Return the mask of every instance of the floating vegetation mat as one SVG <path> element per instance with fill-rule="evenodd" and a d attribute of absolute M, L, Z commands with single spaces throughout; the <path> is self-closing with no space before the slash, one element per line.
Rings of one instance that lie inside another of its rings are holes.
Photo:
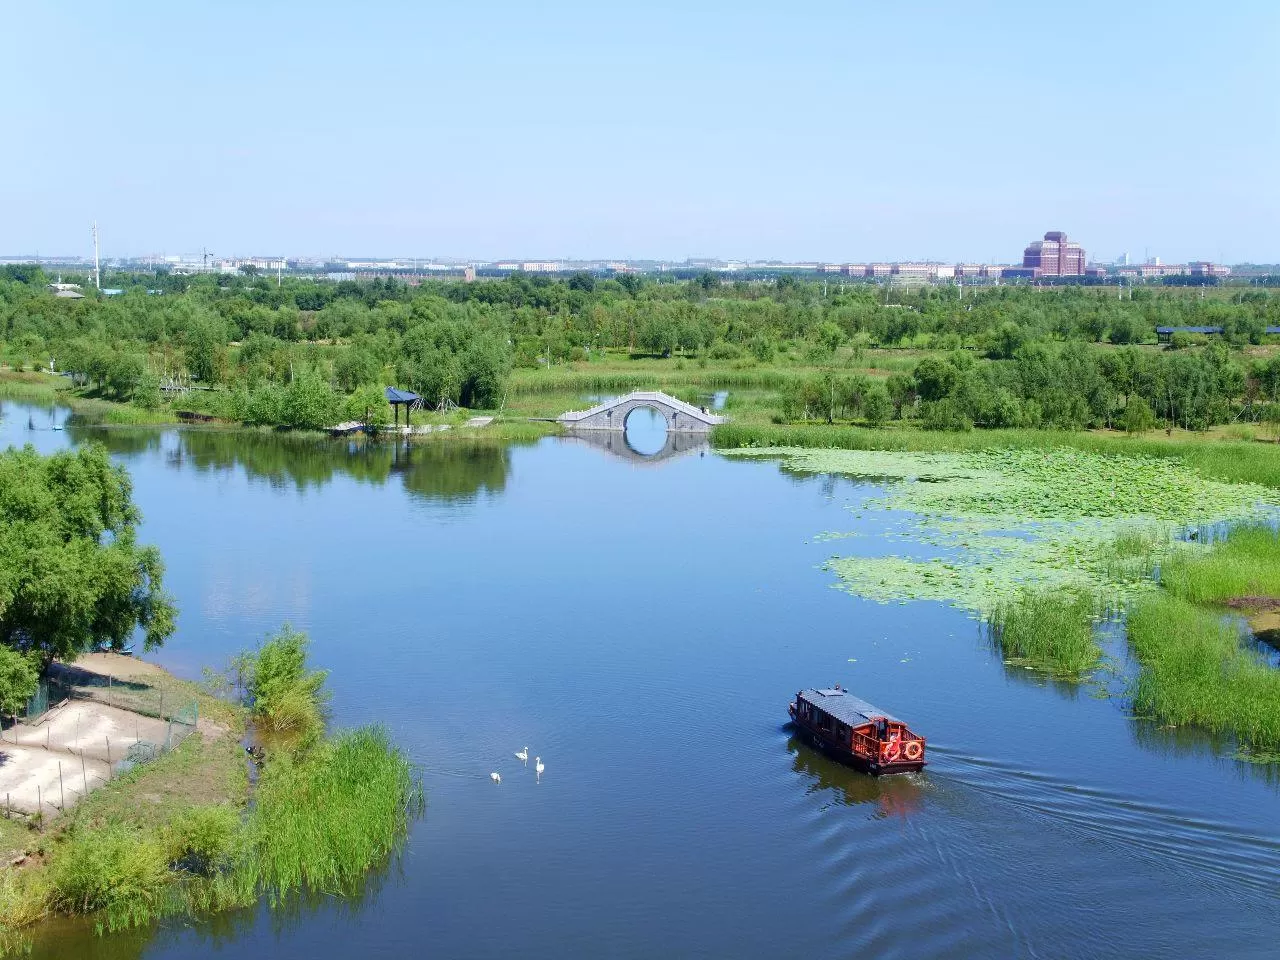
<path fill-rule="evenodd" d="M 722 451 L 728 456 L 780 458 L 786 470 L 803 473 L 834 473 L 867 478 L 885 485 L 886 492 L 859 505 L 858 513 L 902 511 L 906 519 L 886 517 L 885 539 L 902 543 L 892 556 L 834 556 L 828 563 L 848 591 L 882 602 L 937 599 L 982 614 L 1012 600 L 1026 587 L 1079 589 L 1121 607 L 1136 593 L 1152 589 L 1151 569 L 1174 551 L 1201 549 L 1181 536 L 1190 528 L 1274 515 L 1280 491 L 1258 485 L 1210 480 L 1177 459 L 1093 453 L 1065 447 L 939 453 L 783 448 Z M 835 532 L 824 535 L 835 542 L 845 535 Z"/>

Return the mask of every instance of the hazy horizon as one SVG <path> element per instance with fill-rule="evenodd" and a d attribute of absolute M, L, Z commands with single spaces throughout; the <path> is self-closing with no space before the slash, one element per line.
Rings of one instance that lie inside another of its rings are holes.
<path fill-rule="evenodd" d="M 88 7 L 56 2 L 10 10 L 0 81 L 12 93 L 8 120 L 14 146 L 0 155 L 5 215 L 0 218 L 0 253 L 88 254 L 90 220 L 98 220 L 104 257 L 180 254 L 326 256 L 397 250 L 377 256 L 564 259 L 1016 262 L 1025 244 L 1056 228 L 1082 243 L 1092 258 L 1279 262 L 1280 189 L 1276 184 L 1279 8 L 1254 0 L 1216 8 L 1173 2 L 1152 11 L 1088 1 L 1065 9 L 997 2 L 983 7 L 919 4 L 909 14 L 826 3 L 790 15 L 756 2 L 710 11 L 661 2 L 623 10 L 570 2 L 425 10 L 417 5 L 282 4 L 268 11 L 236 1 L 200 11 L 150 3 Z"/>

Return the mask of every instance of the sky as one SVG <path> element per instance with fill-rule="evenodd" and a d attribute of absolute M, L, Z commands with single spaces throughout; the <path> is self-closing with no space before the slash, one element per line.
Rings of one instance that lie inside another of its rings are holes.
<path fill-rule="evenodd" d="M 0 4 L 0 254 L 90 254 L 89 222 L 97 219 L 104 257 L 161 254 L 574 258 L 1016 261 L 1026 243 L 1054 228 L 1083 243 L 1091 258 L 1280 262 L 1280 3 L 1270 0 L 1114 2 L 734 2 L 361 2 L 75 3 Z"/>

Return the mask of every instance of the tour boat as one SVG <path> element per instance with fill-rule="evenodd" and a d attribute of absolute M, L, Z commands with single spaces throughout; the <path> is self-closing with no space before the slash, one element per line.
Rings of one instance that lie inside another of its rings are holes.
<path fill-rule="evenodd" d="M 788 709 L 796 730 L 820 750 L 865 772 L 875 775 L 916 771 L 924 767 L 926 740 L 912 732 L 904 722 L 844 690 L 838 685 L 828 689 L 806 689 L 799 691 Z"/>

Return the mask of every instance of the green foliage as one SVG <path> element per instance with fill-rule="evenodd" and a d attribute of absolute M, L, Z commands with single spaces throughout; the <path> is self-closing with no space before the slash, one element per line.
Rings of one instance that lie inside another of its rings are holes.
<path fill-rule="evenodd" d="M 0 646 L 0 714 L 15 715 L 36 692 L 39 682 L 39 666 L 34 655 L 20 653 L 7 647 Z"/>
<path fill-rule="evenodd" d="M 240 813 L 233 808 L 225 805 L 193 806 L 184 810 L 163 828 L 161 835 L 166 860 L 178 869 L 202 876 L 210 876 L 228 872 L 238 864 L 244 854 Z"/>
<path fill-rule="evenodd" d="M 408 818 L 422 807 L 422 790 L 405 757 L 391 744 L 384 731 L 377 727 L 341 734 L 299 759 L 285 758 L 268 763 L 260 781 L 251 829 L 259 886 L 276 900 L 302 888 L 333 894 L 349 893 L 368 869 L 391 857 L 403 837 Z"/>
<path fill-rule="evenodd" d="M 1234 734 L 1246 749 L 1273 753 L 1280 748 L 1280 673 L 1241 645 L 1240 628 L 1214 611 L 1203 609 L 1174 596 L 1154 596 L 1139 603 L 1128 615 L 1128 642 L 1141 667 L 1132 692 L 1135 712 L 1166 724 L 1192 725 L 1214 732 Z"/>
<path fill-rule="evenodd" d="M 1161 584 L 1173 595 L 1197 604 L 1216 603 L 1232 599 L 1256 597 L 1280 599 L 1280 536 L 1271 526 L 1249 525 L 1233 529 L 1225 540 L 1197 553 L 1184 552 L 1164 562 L 1160 571 Z"/>
<path fill-rule="evenodd" d="M 988 626 L 991 638 L 1008 660 L 1046 672 L 1077 678 L 1094 668 L 1100 660 L 1101 652 L 1093 633 L 1095 602 L 1084 592 L 1068 589 L 1025 589 L 1013 598 L 1001 602 L 989 613 Z"/>
<path fill-rule="evenodd" d="M 1119 425 L 1132 397 L 1140 396 L 1158 418 L 1194 430 L 1264 410 L 1250 399 L 1280 399 L 1273 376 L 1257 376 L 1229 346 L 1263 341 L 1266 326 L 1280 324 L 1280 299 L 1264 291 L 1201 299 L 1176 290 L 1148 291 L 1117 301 L 1110 292 L 1078 288 L 1037 290 L 1016 286 L 970 289 L 963 300 L 939 288 L 900 289 L 853 283 L 833 291 L 815 279 L 793 274 L 723 283 L 721 276 L 596 278 L 582 273 L 563 279 L 520 275 L 479 283 L 429 280 L 411 287 L 393 278 L 333 283 L 313 278 L 286 278 L 280 286 L 251 276 L 191 277 L 118 275 L 111 280 L 132 291 L 112 300 L 59 301 L 35 282 L 35 270 L 0 284 L 0 358 L 24 368 L 49 358 L 104 395 L 154 411 L 158 406 L 147 368 L 228 391 L 199 399 L 216 412 L 270 424 L 317 423 L 318 391 L 291 407 L 278 395 L 308 371 L 340 392 L 337 408 L 356 390 L 392 379 L 436 403 L 445 398 L 467 407 L 496 407 L 504 401 L 512 363 L 526 370 L 597 361 L 604 350 L 635 351 L 657 357 L 698 354 L 699 363 L 853 366 L 870 350 L 901 345 L 950 351 L 930 358 L 904 352 L 891 369 L 899 375 L 916 365 L 918 382 L 891 384 L 894 418 L 913 417 L 916 397 L 928 403 L 951 399 L 947 421 L 986 429 L 1020 427 L 1076 429 Z M 1176 335 L 1173 351 L 1136 347 L 1154 340 L 1154 325 L 1222 325 L 1222 342 Z M 143 296 L 142 286 L 166 290 L 164 297 Z M 845 415 L 879 421 L 862 409 Z"/>
<path fill-rule="evenodd" d="M 0 549 L 0 645 L 49 658 L 69 659 L 100 643 L 122 649 L 138 626 L 145 632 L 147 648 L 161 644 L 174 630 L 174 608 L 162 585 L 163 564 L 157 550 L 137 545 L 135 531 L 140 518 L 132 499 L 131 481 L 122 467 L 113 466 L 103 448 L 91 445 L 42 458 L 32 447 L 0 453 Z"/>
<path fill-rule="evenodd" d="M 59 912 L 88 914 L 101 912 L 107 929 L 116 930 L 151 922 L 161 912 L 169 881 L 168 865 L 163 847 L 153 839 L 123 826 L 109 825 L 77 832 L 57 853 L 50 866 L 50 906 Z"/>
<path fill-rule="evenodd" d="M 327 699 L 323 687 L 328 672 L 307 670 L 306 662 L 309 640 L 305 634 L 295 631 L 286 623 L 279 632 L 265 641 L 262 646 L 242 658 L 249 703 L 256 721 L 267 730 L 297 734 L 314 734 L 322 727 L 324 706 Z"/>
<path fill-rule="evenodd" d="M 1123 426 L 1127 433 L 1140 433 L 1152 429 L 1157 422 L 1148 402 L 1142 396 L 1135 396 L 1130 398 L 1125 407 L 1123 418 Z"/>

